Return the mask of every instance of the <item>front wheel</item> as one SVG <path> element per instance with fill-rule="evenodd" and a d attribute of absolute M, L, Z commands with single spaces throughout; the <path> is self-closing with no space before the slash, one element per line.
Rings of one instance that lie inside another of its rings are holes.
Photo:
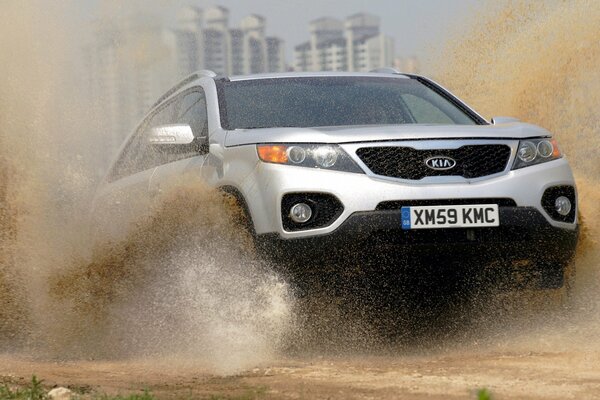
<path fill-rule="evenodd" d="M 556 288 L 546 289 L 548 300 L 551 305 L 558 308 L 565 308 L 569 307 L 575 289 L 576 277 L 576 268 L 575 264 L 572 260 L 562 268 L 562 286 Z"/>

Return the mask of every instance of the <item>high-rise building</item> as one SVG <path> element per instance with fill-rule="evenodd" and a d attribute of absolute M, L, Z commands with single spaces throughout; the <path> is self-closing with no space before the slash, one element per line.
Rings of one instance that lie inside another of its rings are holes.
<path fill-rule="evenodd" d="M 229 9 L 219 6 L 214 6 L 203 11 L 193 7 L 186 7 L 179 13 L 177 54 L 181 55 L 182 65 L 187 66 L 187 73 L 200 69 L 208 69 L 223 75 L 235 75 L 268 72 L 279 72 L 285 70 L 285 51 L 283 39 L 266 36 L 266 19 L 260 15 L 252 14 L 242 19 L 239 28 L 229 28 Z M 195 55 L 195 62 L 190 61 Z"/>
<path fill-rule="evenodd" d="M 255 73 L 266 72 L 267 59 L 265 33 L 265 19 L 261 16 L 253 14 L 246 17 L 241 21 L 241 28 L 244 34 L 244 46 L 243 50 L 245 55 L 244 59 L 245 63 L 244 68 L 244 73 Z"/>
<path fill-rule="evenodd" d="M 229 26 L 229 13 L 228 9 L 219 6 L 215 6 L 205 10 L 205 25 L 201 32 L 201 46 L 203 49 L 203 59 L 199 61 L 200 69 L 206 69 L 211 70 L 218 74 L 226 74 L 229 72 L 230 54 L 228 24 Z"/>
<path fill-rule="evenodd" d="M 204 23 L 204 14 L 202 9 L 193 6 L 189 6 L 180 9 L 177 15 L 178 24 L 176 29 L 173 30 L 176 40 L 176 49 L 178 69 L 178 75 L 182 76 L 199 69 L 202 64 L 203 56 L 203 49 L 201 39 L 201 35 Z"/>
<path fill-rule="evenodd" d="M 294 68 L 299 71 L 366 71 L 376 68 L 392 66 L 394 55 L 394 43 L 392 38 L 380 32 L 380 18 L 363 12 L 348 17 L 343 22 L 334 18 L 326 17 L 320 18 L 311 22 L 309 27 L 310 33 L 310 40 L 295 47 L 294 56 Z"/>
<path fill-rule="evenodd" d="M 286 67 L 285 58 L 285 52 L 284 41 L 277 37 L 267 37 L 266 40 L 267 62 L 266 69 L 269 72 L 278 72 L 285 71 Z"/>
<path fill-rule="evenodd" d="M 294 47 L 294 69 L 298 71 L 308 71 L 312 70 L 312 48 L 310 42 L 305 42 L 301 44 Z"/>
<path fill-rule="evenodd" d="M 87 76 L 85 80 L 88 86 L 86 90 L 90 100 L 90 106 L 102 115 L 102 134 L 104 138 L 102 142 L 107 148 L 108 153 L 113 152 L 122 142 L 125 136 L 144 115 L 156 99 L 174 80 L 173 75 L 182 72 L 180 59 L 175 51 L 178 36 L 176 31 L 169 30 L 148 22 L 129 19 L 125 19 L 108 25 L 104 20 L 97 28 L 95 40 L 84 48 L 84 65 Z"/>

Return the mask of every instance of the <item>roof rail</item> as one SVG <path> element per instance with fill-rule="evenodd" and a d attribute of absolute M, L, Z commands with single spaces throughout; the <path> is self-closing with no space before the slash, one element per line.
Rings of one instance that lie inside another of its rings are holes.
<path fill-rule="evenodd" d="M 215 72 L 208 70 L 200 70 L 191 74 L 183 79 L 175 85 L 159 98 L 151 107 L 151 110 L 157 106 L 176 92 L 185 86 L 198 79 L 204 77 L 208 77 L 213 78 L 217 76 Z"/>
<path fill-rule="evenodd" d="M 374 73 L 393 74 L 401 74 L 401 72 L 394 68 L 388 67 L 385 67 L 381 68 L 377 68 L 369 71 L 370 73 Z"/>

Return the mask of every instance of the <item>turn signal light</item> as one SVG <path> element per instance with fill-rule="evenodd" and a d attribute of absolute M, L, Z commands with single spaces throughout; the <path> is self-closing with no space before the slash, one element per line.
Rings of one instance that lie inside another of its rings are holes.
<path fill-rule="evenodd" d="M 294 144 L 290 143 L 280 143 L 278 144 L 260 144 L 256 145 L 259 158 L 262 162 L 299 167 L 320 169 L 334 171 L 339 171 L 357 173 L 365 173 L 339 145 L 333 144 L 298 143 Z"/>
<path fill-rule="evenodd" d="M 552 139 L 551 142 L 551 143 L 553 147 L 553 151 L 552 155 L 554 158 L 558 158 L 561 157 L 561 153 L 556 139 Z"/>
<path fill-rule="evenodd" d="M 257 146 L 259 158 L 263 161 L 266 162 L 284 164 L 288 162 L 287 146 L 279 145 L 261 145 Z"/>

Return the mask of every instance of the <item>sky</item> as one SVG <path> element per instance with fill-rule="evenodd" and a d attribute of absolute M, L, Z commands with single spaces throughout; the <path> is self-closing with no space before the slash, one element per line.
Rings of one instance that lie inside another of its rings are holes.
<path fill-rule="evenodd" d="M 464 22 L 482 4 L 490 1 L 473 0 L 289 0 L 126 0 L 130 3 L 135 2 L 139 8 L 168 10 L 161 12 L 167 21 L 173 22 L 175 13 L 180 6 L 193 5 L 204 8 L 214 5 L 221 5 L 230 9 L 230 26 L 237 26 L 243 17 L 252 13 L 260 14 L 267 19 L 267 34 L 283 38 L 286 42 L 286 56 L 289 62 L 293 59 L 293 47 L 309 39 L 308 22 L 323 16 L 329 16 L 342 19 L 357 12 L 368 12 L 381 17 L 381 31 L 395 38 L 396 55 L 401 57 L 416 56 L 423 58 L 432 53 L 435 47 L 445 43 L 449 34 Z M 89 18 L 93 18 L 102 3 L 119 2 L 118 0 L 87 0 L 87 4 L 82 2 L 82 9 Z"/>

